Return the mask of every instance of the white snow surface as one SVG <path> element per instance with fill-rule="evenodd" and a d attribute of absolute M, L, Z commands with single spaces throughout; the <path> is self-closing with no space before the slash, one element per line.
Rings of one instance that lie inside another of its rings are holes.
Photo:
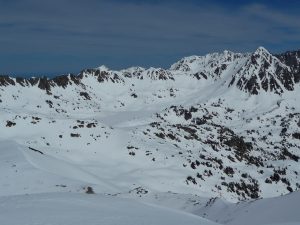
<path fill-rule="evenodd" d="M 101 195 L 91 195 L 68 193 L 52 193 L 50 194 L 38 194 L 14 196 L 4 197 L 0 197 L 0 224 L 11 225 L 56 225 L 60 224 L 67 225 L 94 225 L 98 224 L 113 225 L 130 225 L 134 224 L 145 225 L 180 225 L 184 224 L 195 225 L 217 225 L 217 224 L 197 216 L 190 214 L 161 207 L 142 203 L 133 200 Z"/>
<path fill-rule="evenodd" d="M 294 224 L 292 225 L 300 224 L 299 204 L 300 200 L 300 192 L 296 192 L 294 193 L 279 197 L 256 200 L 248 202 L 241 202 L 238 204 L 229 204 L 219 199 L 216 199 L 210 202 L 207 207 L 197 210 L 193 213 L 200 215 L 218 222 L 222 224 L 235 225 L 239 225 L 241 224 L 246 225 L 289 224 Z"/>

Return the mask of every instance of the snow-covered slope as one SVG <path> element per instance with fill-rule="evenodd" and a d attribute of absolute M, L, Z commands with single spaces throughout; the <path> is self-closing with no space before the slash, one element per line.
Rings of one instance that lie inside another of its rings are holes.
<path fill-rule="evenodd" d="M 55 192 L 84 192 L 89 186 L 97 193 L 104 193 L 112 195 L 147 199 L 152 203 L 156 195 L 163 199 L 171 196 L 165 193 L 175 193 L 184 203 L 188 195 L 207 198 L 219 197 L 227 201 L 236 202 L 242 200 L 273 197 L 296 191 L 300 188 L 299 169 L 300 151 L 300 106 L 298 100 L 300 94 L 298 54 L 274 56 L 261 46 L 252 54 L 233 53 L 228 51 L 200 56 L 187 57 L 172 65 L 170 69 L 134 67 L 119 71 L 111 70 L 103 66 L 84 70 L 77 75 L 64 75 L 53 78 L 14 78 L 7 76 L 0 76 L 0 168 L 4 175 L 0 177 L 0 196 Z"/>
<path fill-rule="evenodd" d="M 204 207 L 200 207 L 194 211 L 194 213 L 205 217 L 214 221 L 216 221 L 222 224 L 235 225 L 256 225 L 277 224 L 286 225 L 284 224 L 295 225 L 300 224 L 299 206 L 300 198 L 300 192 L 295 192 L 284 196 L 273 198 L 269 198 L 256 200 L 248 202 L 241 202 L 238 204 L 230 204 L 223 201 L 219 199 L 211 199 Z"/>
<path fill-rule="evenodd" d="M 102 195 L 89 195 L 66 193 L 60 194 L 56 192 L 51 194 L 42 194 L 0 197 L 0 224 L 10 225 L 25 224 L 37 224 L 46 225 L 50 224 L 79 225 L 85 224 L 86 225 L 102 224 L 109 225 L 130 225 L 134 224 L 161 225 L 180 225 L 184 224 L 195 225 L 218 225 L 215 223 L 194 215 L 157 206 L 144 204 L 131 200 Z"/>
<path fill-rule="evenodd" d="M 194 56 L 186 57 L 177 62 L 171 66 L 170 71 L 176 71 L 185 72 L 199 79 L 212 79 L 216 80 L 223 76 L 227 72 L 233 72 L 240 62 L 243 62 L 250 55 L 246 53 L 247 54 L 234 53 L 226 50 L 222 53 L 216 53 L 208 54 L 204 56 Z"/>

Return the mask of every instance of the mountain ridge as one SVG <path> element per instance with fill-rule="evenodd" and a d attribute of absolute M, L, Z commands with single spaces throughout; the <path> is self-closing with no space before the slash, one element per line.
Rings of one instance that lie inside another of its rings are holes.
<path fill-rule="evenodd" d="M 260 47 L 253 53 L 236 53 L 226 50 L 221 53 L 211 53 L 204 56 L 193 56 L 185 57 L 172 65 L 170 69 L 156 68 L 151 67 L 147 69 L 140 67 L 132 67 L 118 71 L 111 70 L 104 65 L 91 69 L 84 69 L 78 75 L 71 74 L 55 76 L 54 78 L 42 77 L 36 77 L 26 78 L 18 77 L 14 78 L 9 76 L 0 75 L 0 86 L 13 85 L 17 83 L 23 86 L 36 85 L 40 88 L 46 90 L 48 94 L 50 88 L 56 85 L 63 87 L 71 83 L 80 84 L 83 77 L 88 75 L 92 76 L 96 76 L 99 82 L 109 81 L 114 82 L 124 82 L 124 77 L 129 78 L 133 78 L 144 79 L 148 77 L 153 80 L 164 80 L 169 79 L 173 80 L 179 73 L 199 79 L 211 79 L 216 81 L 222 77 L 224 73 L 230 73 L 232 78 L 228 86 L 236 86 L 241 90 L 253 94 L 258 94 L 260 91 L 273 92 L 280 95 L 286 90 L 291 91 L 294 89 L 294 84 L 300 82 L 300 53 L 297 51 L 290 51 L 285 53 L 274 55 L 270 54 L 264 47 Z M 259 64 L 257 60 L 260 60 Z"/>

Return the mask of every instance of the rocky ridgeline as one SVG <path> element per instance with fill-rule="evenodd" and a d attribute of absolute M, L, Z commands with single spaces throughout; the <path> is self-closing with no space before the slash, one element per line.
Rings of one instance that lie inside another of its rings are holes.
<path fill-rule="evenodd" d="M 125 83 L 127 79 L 133 78 L 141 80 L 148 78 L 152 80 L 175 80 L 178 74 L 189 76 L 198 80 L 202 79 L 206 80 L 208 79 L 217 80 L 229 74 L 227 86 L 235 86 L 241 90 L 256 95 L 261 91 L 270 92 L 281 94 L 285 91 L 290 91 L 294 90 L 294 85 L 300 82 L 300 51 L 288 52 L 277 55 L 273 55 L 264 48 L 260 46 L 253 54 L 243 54 L 226 51 L 219 53 L 208 54 L 205 56 L 193 56 L 184 58 L 172 65 L 170 69 L 154 68 L 145 69 L 140 67 L 133 67 L 125 70 L 117 71 L 110 70 L 104 66 L 92 69 L 85 69 L 77 75 L 70 74 L 58 76 L 51 79 L 46 77 L 26 78 L 14 78 L 7 76 L 0 76 L 0 86 L 14 85 L 18 84 L 22 86 L 36 86 L 41 89 L 46 91 L 47 94 L 51 94 L 51 88 L 55 86 L 65 88 L 69 85 L 73 85 L 83 86 L 82 79 L 89 76 L 95 76 L 99 83 L 107 82 L 118 83 Z"/>

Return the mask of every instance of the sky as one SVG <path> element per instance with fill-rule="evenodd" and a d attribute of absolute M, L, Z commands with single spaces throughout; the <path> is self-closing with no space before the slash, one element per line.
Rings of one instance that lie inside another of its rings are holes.
<path fill-rule="evenodd" d="M 57 75 L 65 73 L 78 73 L 85 68 L 93 68 L 102 65 L 117 70 L 134 66 L 169 68 L 171 64 L 185 56 L 194 55 L 202 55 L 212 52 L 219 52 L 226 49 L 236 52 L 253 52 L 257 47 L 262 46 L 274 53 L 300 49 L 300 1 L 296 0 L 249 1 L 243 0 L 117 0 L 0 0 L 0 74 L 6 74 L 20 76 Z"/>

